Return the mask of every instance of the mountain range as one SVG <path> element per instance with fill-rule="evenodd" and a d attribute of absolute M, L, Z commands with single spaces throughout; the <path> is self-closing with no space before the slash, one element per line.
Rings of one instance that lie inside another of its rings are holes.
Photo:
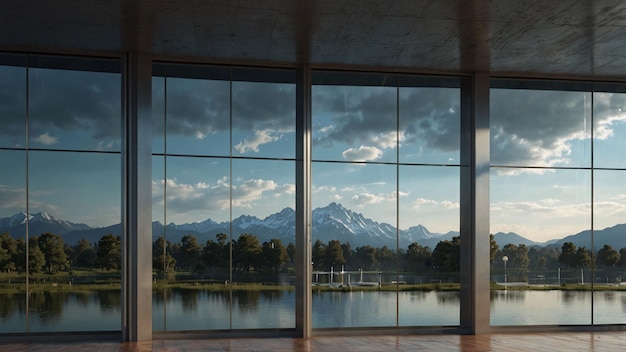
<path fill-rule="evenodd" d="M 432 232 L 422 225 L 413 226 L 405 230 L 397 230 L 394 226 L 387 223 L 380 223 L 365 217 L 361 214 L 348 209 L 337 203 L 331 203 L 327 206 L 314 209 L 312 213 L 312 223 L 313 239 L 326 243 L 331 240 L 338 240 L 343 243 L 349 242 L 353 248 L 365 245 L 395 247 L 397 234 L 400 248 L 407 248 L 409 244 L 416 242 L 433 250 L 440 241 L 449 240 L 460 234 L 456 230 L 441 234 Z M 153 240 L 165 234 L 169 242 L 179 242 L 185 234 L 195 236 L 202 245 L 209 239 L 215 240 L 215 234 L 232 232 L 236 239 L 239 234 L 248 233 L 258 236 L 260 243 L 277 237 L 285 244 L 295 241 L 295 211 L 289 207 L 278 212 L 270 215 L 263 219 L 248 215 L 243 215 L 230 222 L 219 222 L 209 219 L 199 222 L 180 224 L 171 223 L 165 226 L 157 221 L 152 223 Z M 93 228 L 83 223 L 76 223 L 56 218 L 46 213 L 37 213 L 28 215 L 29 234 L 49 232 L 61 235 L 66 243 L 72 244 L 83 238 L 93 243 L 106 234 L 122 235 L 122 224 Z M 527 246 L 560 246 L 565 242 L 572 242 L 577 246 L 591 247 L 590 231 L 586 230 L 579 233 L 542 243 L 532 241 L 514 233 L 494 233 L 495 240 L 501 247 L 505 244 L 511 243 L 516 245 L 523 244 Z M 617 250 L 625 246 L 626 224 L 620 224 L 601 230 L 596 230 L 594 234 L 597 245 L 609 244 Z M 26 229 L 26 213 L 19 213 L 9 217 L 0 219 L 0 233 L 7 232 L 14 237 L 23 237 Z"/>

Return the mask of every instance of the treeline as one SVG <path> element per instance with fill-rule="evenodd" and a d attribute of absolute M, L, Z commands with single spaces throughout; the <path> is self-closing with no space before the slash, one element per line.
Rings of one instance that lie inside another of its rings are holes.
<path fill-rule="evenodd" d="M 600 269 L 619 268 L 626 269 L 626 247 L 621 248 L 619 251 L 613 248 L 609 245 L 605 245 L 595 253 L 583 246 L 577 247 L 573 242 L 566 242 L 560 248 L 552 247 L 533 247 L 529 248 L 522 244 L 518 245 L 508 244 L 501 249 L 492 241 L 491 262 L 494 267 L 504 267 L 503 257 L 507 256 L 507 268 L 527 270 L 545 270 L 561 268 L 568 269 L 578 269 L 593 268 Z"/>
<path fill-rule="evenodd" d="M 5 232 L 0 235 L 0 272 L 25 272 L 28 259 L 28 272 L 33 273 L 47 273 L 52 274 L 73 269 L 92 269 L 97 268 L 105 270 L 119 270 L 121 266 L 121 237 L 109 234 L 102 237 L 97 243 L 93 244 L 84 239 L 79 240 L 77 244 L 68 246 L 60 235 L 49 233 L 44 233 L 39 236 L 33 236 L 28 239 L 28 246 L 25 240 L 21 238 L 15 239 Z"/>
<path fill-rule="evenodd" d="M 284 271 L 293 264 L 295 257 L 295 246 L 292 242 L 286 245 L 278 238 L 261 243 L 255 235 L 246 233 L 231 241 L 226 234 L 220 233 L 203 245 L 192 235 L 183 236 L 180 242 L 172 243 L 160 236 L 153 244 L 153 270 L 158 273 L 191 272 L 199 273 L 232 269 L 238 273 Z M 91 243 L 84 239 L 71 246 L 65 244 L 62 237 L 48 232 L 28 238 L 28 247 L 22 238 L 14 239 L 7 233 L 0 234 L 0 272 L 25 272 L 27 259 L 30 273 L 56 273 L 73 269 L 94 269 L 119 271 L 121 267 L 121 237 L 110 234 L 101 237 L 97 243 Z M 336 239 L 324 243 L 318 239 L 312 246 L 312 270 L 327 271 L 331 268 L 351 270 L 369 270 L 415 272 L 431 271 L 448 272 L 458 272 L 460 268 L 460 236 L 449 240 L 440 241 L 434 249 L 413 242 L 405 249 L 392 249 L 386 246 L 380 248 L 368 245 L 352 248 L 349 242 L 342 243 Z M 524 245 L 505 244 L 501 249 L 491 234 L 490 239 L 490 257 L 492 268 L 502 268 L 505 264 L 502 258 L 507 257 L 506 266 L 510 269 L 538 271 L 542 270 L 592 268 L 626 268 L 626 247 L 616 250 L 609 245 L 605 245 L 595 253 L 584 247 L 578 247 L 571 242 L 564 243 L 561 248 L 547 247 L 528 247 Z"/>

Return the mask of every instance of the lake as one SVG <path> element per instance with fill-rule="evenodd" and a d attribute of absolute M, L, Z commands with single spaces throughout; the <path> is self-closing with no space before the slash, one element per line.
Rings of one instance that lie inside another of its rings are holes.
<path fill-rule="evenodd" d="M 153 331 L 293 328 L 295 324 L 295 291 L 253 291 L 229 293 L 195 289 L 173 289 L 154 293 L 153 298 Z M 348 327 L 439 326 L 454 326 L 459 324 L 459 293 L 455 291 L 449 292 L 422 292 L 354 291 L 350 292 L 327 291 L 313 293 L 313 328 Z M 562 291 L 558 290 L 534 291 L 501 290 L 492 292 L 491 307 L 491 325 L 584 325 L 593 324 L 626 324 L 626 291 Z M 29 332 L 96 331 L 115 331 L 120 329 L 121 303 L 119 291 L 101 291 L 94 293 L 78 293 L 58 292 L 32 293 L 29 303 Z M 24 295 L 3 295 L 0 301 L 0 333 L 25 332 L 26 312 Z M 233 299 L 232 321 L 228 304 Z"/>

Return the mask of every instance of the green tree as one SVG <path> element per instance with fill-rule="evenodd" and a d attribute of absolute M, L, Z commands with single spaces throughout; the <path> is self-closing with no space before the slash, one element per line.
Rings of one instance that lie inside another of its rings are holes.
<path fill-rule="evenodd" d="M 72 254 L 71 261 L 73 266 L 84 268 L 90 268 L 94 267 L 96 263 L 97 257 L 96 251 L 94 247 L 90 242 L 83 238 L 78 241 L 76 245 L 72 246 Z"/>
<path fill-rule="evenodd" d="M 589 267 L 592 265 L 591 254 L 589 250 L 588 250 L 584 247 L 579 247 L 575 255 L 575 268 L 584 268 Z"/>
<path fill-rule="evenodd" d="M 289 257 L 289 263 L 291 264 L 295 263 L 296 249 L 295 243 L 291 242 L 287 245 L 287 253 Z"/>
<path fill-rule="evenodd" d="M 46 270 L 50 273 L 56 273 L 65 270 L 69 267 L 69 261 L 64 249 L 64 242 L 61 236 L 47 232 L 38 237 L 38 244 L 40 249 L 44 256 Z"/>
<path fill-rule="evenodd" d="M 312 249 L 312 253 L 313 269 L 318 270 L 324 271 L 327 266 L 326 259 L 326 245 L 318 239 L 315 242 Z"/>
<path fill-rule="evenodd" d="M 197 238 L 191 235 L 186 235 L 182 237 L 180 246 L 177 249 L 173 254 L 179 268 L 191 271 L 198 271 L 201 261 L 202 252 L 202 248 L 197 242 Z"/>
<path fill-rule="evenodd" d="M 437 245 L 432 254 L 432 258 L 433 266 L 437 268 L 439 271 L 446 272 L 458 272 L 460 269 L 460 236 L 454 236 L 452 241 L 448 240 L 440 241 Z"/>
<path fill-rule="evenodd" d="M 346 265 L 348 265 L 352 262 L 352 258 L 354 253 L 349 242 L 347 242 L 341 244 L 342 252 L 345 262 Z"/>
<path fill-rule="evenodd" d="M 14 262 L 17 270 L 23 272 L 27 270 L 31 273 L 40 273 L 46 263 L 45 258 L 39 247 L 37 236 L 33 236 L 28 241 L 28 246 L 22 238 L 17 239 L 16 244 L 17 252 L 14 258 Z M 28 266 L 26 269 L 26 260 L 27 258 L 26 253 L 28 250 Z"/>
<path fill-rule="evenodd" d="M 330 267 L 335 267 L 333 268 L 339 269 L 346 263 L 345 259 L 343 255 L 343 250 L 340 241 L 336 240 L 332 240 L 327 243 L 325 254 L 325 264 Z"/>
<path fill-rule="evenodd" d="M 120 270 L 121 266 L 121 240 L 120 236 L 115 236 L 111 234 L 107 234 L 98 241 L 97 256 L 96 262 L 98 266 L 106 270 Z"/>
<path fill-rule="evenodd" d="M 618 262 L 618 266 L 621 268 L 626 269 L 626 247 L 622 247 L 619 252 L 620 256 L 620 261 Z"/>
<path fill-rule="evenodd" d="M 490 262 L 493 263 L 496 257 L 496 255 L 498 251 L 499 246 L 495 240 L 495 238 L 493 234 L 490 234 Z"/>
<path fill-rule="evenodd" d="M 528 249 L 525 244 L 520 244 L 517 246 L 509 243 L 502 248 L 500 258 L 507 255 L 508 259 L 507 266 L 512 269 L 528 269 L 529 263 Z"/>
<path fill-rule="evenodd" d="M 354 258 L 355 264 L 359 269 L 368 270 L 375 270 L 378 266 L 378 262 L 377 258 L 378 254 L 378 249 L 369 245 L 361 246 L 355 249 Z"/>
<path fill-rule="evenodd" d="M 528 268 L 532 270 L 543 270 L 547 269 L 547 260 L 545 255 L 540 250 L 535 247 L 531 247 L 528 251 L 529 264 Z"/>
<path fill-rule="evenodd" d="M 260 255 L 262 252 L 262 248 L 257 237 L 251 234 L 241 234 L 237 240 L 233 245 L 233 269 L 236 271 L 249 272 L 253 269 L 257 269 L 260 262 Z"/>
<path fill-rule="evenodd" d="M 272 239 L 269 241 L 263 243 L 262 248 L 262 266 L 266 271 L 270 271 L 275 272 L 279 271 L 281 267 L 289 261 L 289 258 L 286 247 L 283 245 L 281 239 Z"/>
<path fill-rule="evenodd" d="M 211 269 L 227 269 L 229 266 L 229 255 L 230 249 L 228 243 L 227 244 L 228 237 L 226 234 L 220 233 L 216 235 L 216 241 L 211 240 L 207 240 L 207 242 L 203 249 L 202 256 L 202 261 L 206 268 Z"/>
<path fill-rule="evenodd" d="M 377 254 L 378 268 L 382 270 L 387 270 L 396 271 L 398 263 L 397 262 L 397 258 L 396 253 L 385 245 L 381 248 L 377 250 Z"/>
<path fill-rule="evenodd" d="M 176 261 L 170 253 L 171 242 L 165 241 L 164 236 L 159 236 L 153 244 L 153 268 L 157 273 L 161 275 L 173 273 L 176 265 Z"/>
<path fill-rule="evenodd" d="M 598 267 L 613 267 L 617 265 L 620 261 L 620 253 L 618 252 L 609 245 L 605 244 L 597 253 L 596 264 L 597 262 Z"/>
<path fill-rule="evenodd" d="M 428 246 L 422 246 L 415 242 L 408 246 L 408 248 L 404 258 L 404 270 L 410 272 L 420 272 L 426 269 L 429 269 L 431 265 L 431 258 L 432 252 Z"/>
<path fill-rule="evenodd" d="M 564 242 L 561 248 L 561 252 L 558 258 L 558 262 L 565 266 L 567 268 L 576 268 L 576 260 L 577 262 L 576 253 L 577 249 L 573 242 Z"/>
<path fill-rule="evenodd" d="M 16 271 L 16 265 L 14 261 L 14 258 L 17 253 L 17 241 L 11 236 L 6 231 L 0 235 L 0 271 L 7 272 Z"/>

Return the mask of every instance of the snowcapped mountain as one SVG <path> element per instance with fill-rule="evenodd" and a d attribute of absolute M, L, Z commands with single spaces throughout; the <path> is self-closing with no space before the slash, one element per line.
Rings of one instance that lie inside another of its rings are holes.
<path fill-rule="evenodd" d="M 331 203 L 325 207 L 315 208 L 312 213 L 312 227 L 314 240 L 320 240 L 326 243 L 331 240 L 338 240 L 344 243 L 349 241 L 353 248 L 365 245 L 395 247 L 397 234 L 402 248 L 413 242 L 433 241 L 436 245 L 437 238 L 442 235 L 430 232 L 421 224 L 406 230 L 397 230 L 394 226 L 387 223 L 380 223 L 365 217 L 361 214 L 348 209 L 337 203 Z M 194 235 L 203 245 L 208 240 L 215 240 L 215 236 L 220 233 L 232 233 L 235 240 L 240 234 L 247 233 L 254 234 L 262 242 L 275 238 L 281 239 L 284 243 L 295 242 L 295 211 L 289 207 L 262 219 L 249 215 L 242 215 L 230 222 L 217 222 L 209 218 L 200 222 L 180 224 L 171 223 L 166 226 L 155 220 L 152 225 L 154 239 L 165 234 L 169 242 L 178 242 L 186 235 Z M 34 235 L 49 232 L 62 235 L 67 243 L 74 243 L 83 238 L 95 243 L 103 236 L 110 233 L 121 236 L 122 227 L 118 224 L 100 228 L 92 228 L 84 224 L 77 224 L 56 218 L 46 213 L 38 213 L 29 215 L 29 234 Z M 10 217 L 0 219 L 0 232 L 7 231 L 15 237 L 25 236 L 26 213 L 19 213 Z"/>
<path fill-rule="evenodd" d="M 0 219 L 0 232 L 8 232 L 14 237 L 24 237 L 26 230 L 26 223 L 28 218 L 29 233 L 38 235 L 47 232 L 63 235 L 73 231 L 85 231 L 91 229 L 88 225 L 80 223 L 74 223 L 64 220 L 55 218 L 47 213 L 41 212 L 27 215 L 26 213 L 21 212 L 9 217 Z"/>

